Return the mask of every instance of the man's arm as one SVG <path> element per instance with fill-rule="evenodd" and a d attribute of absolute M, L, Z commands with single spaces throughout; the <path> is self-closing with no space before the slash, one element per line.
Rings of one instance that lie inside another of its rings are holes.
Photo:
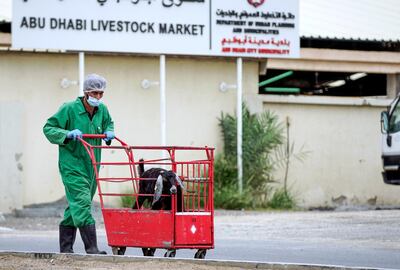
<path fill-rule="evenodd" d="M 64 105 L 58 110 L 59 111 L 49 118 L 43 128 L 43 131 L 46 137 L 51 143 L 60 145 L 68 143 L 68 139 L 66 139 L 67 133 L 68 135 L 69 130 L 66 130 L 66 129 L 68 122 L 68 112 L 67 107 Z"/>
<path fill-rule="evenodd" d="M 104 109 L 103 126 L 103 133 L 107 132 L 108 131 L 114 131 L 114 123 L 108 110 L 106 106 L 104 106 L 105 111 Z"/>

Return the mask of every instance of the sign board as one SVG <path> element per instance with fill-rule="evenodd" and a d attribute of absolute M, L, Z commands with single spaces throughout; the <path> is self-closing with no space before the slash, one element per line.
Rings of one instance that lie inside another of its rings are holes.
<path fill-rule="evenodd" d="M 299 57 L 299 25 L 298 20 L 299 0 L 83 0 L 13 0 L 12 29 L 12 48 L 53 49 L 83 51 L 118 52 L 184 55 L 273 58 L 290 58 Z"/>

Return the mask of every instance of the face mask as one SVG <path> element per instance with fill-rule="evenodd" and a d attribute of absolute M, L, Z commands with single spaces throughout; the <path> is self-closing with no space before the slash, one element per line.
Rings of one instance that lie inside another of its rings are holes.
<path fill-rule="evenodd" d="M 89 95 L 87 101 L 90 106 L 94 107 L 98 107 L 101 102 L 100 100 L 90 96 Z"/>

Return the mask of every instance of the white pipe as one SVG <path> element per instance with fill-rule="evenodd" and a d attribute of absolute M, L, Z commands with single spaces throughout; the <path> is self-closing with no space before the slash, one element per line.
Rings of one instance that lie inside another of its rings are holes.
<path fill-rule="evenodd" d="M 241 194 L 243 190 L 243 173 L 242 150 L 242 137 L 243 137 L 242 133 L 243 129 L 242 120 L 242 91 L 243 93 L 242 84 L 242 70 L 243 72 L 242 58 L 237 58 L 237 159 L 238 175 L 238 179 L 239 193 Z"/>
<path fill-rule="evenodd" d="M 160 55 L 160 114 L 161 134 L 161 144 L 162 146 L 166 146 L 166 60 L 165 55 Z"/>
<path fill-rule="evenodd" d="M 83 52 L 79 52 L 79 96 L 83 96 L 84 95 L 83 93 L 84 75 L 85 70 L 84 69 L 85 64 L 84 66 L 85 59 L 84 54 Z"/>

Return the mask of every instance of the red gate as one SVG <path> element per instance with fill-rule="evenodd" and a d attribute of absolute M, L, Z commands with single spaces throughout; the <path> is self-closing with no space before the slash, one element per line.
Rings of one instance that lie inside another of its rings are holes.
<path fill-rule="evenodd" d="M 198 249 L 194 258 L 205 258 L 206 250 L 214 248 L 214 222 L 213 183 L 214 148 L 207 147 L 151 146 L 130 146 L 119 139 L 115 138 L 121 146 L 93 146 L 85 140 L 81 140 L 91 158 L 95 173 L 108 242 L 112 249 L 114 254 L 123 255 L 127 247 L 141 247 L 145 256 L 153 256 L 156 248 L 168 249 L 164 256 L 174 257 L 177 249 Z M 159 167 L 163 169 L 173 171 L 182 181 L 185 187 L 182 191 L 182 196 L 178 197 L 174 194 L 164 194 L 160 196 L 171 196 L 172 205 L 170 210 L 152 210 L 150 206 L 145 206 L 139 209 L 125 208 L 111 206 L 116 204 L 116 198 L 124 198 L 133 203 L 141 196 L 154 196 L 147 194 L 139 194 L 139 183 L 147 179 L 140 178 L 138 172 L 138 166 L 141 162 L 145 167 Z M 98 149 L 102 149 L 103 156 L 107 150 L 111 152 L 108 156 L 112 159 L 96 162 L 94 152 Z M 84 134 L 83 139 L 104 138 L 104 135 L 92 135 Z M 130 192 L 121 192 L 121 184 L 125 187 L 129 184 Z M 177 200 L 181 200 L 181 209 L 177 209 Z M 115 203 L 105 203 L 110 198 Z M 116 175 L 110 176 L 114 169 Z M 99 167 L 103 168 L 99 174 Z"/>

